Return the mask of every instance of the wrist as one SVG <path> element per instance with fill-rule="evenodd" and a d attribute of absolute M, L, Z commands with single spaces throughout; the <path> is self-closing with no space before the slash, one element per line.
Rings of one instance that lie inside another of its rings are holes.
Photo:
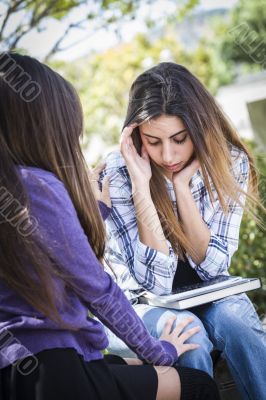
<path fill-rule="evenodd" d="M 147 198 L 151 197 L 150 187 L 149 182 L 141 182 L 135 183 L 133 180 L 132 183 L 132 191 L 133 197 L 141 195 Z"/>
<path fill-rule="evenodd" d="M 189 182 L 174 182 L 174 188 L 176 195 L 177 193 L 179 194 L 183 194 L 183 193 L 185 194 L 189 192 L 190 194 L 190 191 Z"/>

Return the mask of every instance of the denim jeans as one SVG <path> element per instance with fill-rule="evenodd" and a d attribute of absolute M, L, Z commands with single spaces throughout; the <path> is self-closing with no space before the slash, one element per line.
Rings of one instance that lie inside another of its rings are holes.
<path fill-rule="evenodd" d="M 203 323 L 215 348 L 222 352 L 222 356 L 226 359 L 228 366 L 237 386 L 243 400 L 266 400 L 266 333 L 252 303 L 245 293 L 228 297 L 209 304 L 204 306 L 196 307 L 191 311 L 199 317 Z"/>
<path fill-rule="evenodd" d="M 201 325 L 201 331 L 191 338 L 187 342 L 200 343 L 201 348 L 182 354 L 178 360 L 178 365 L 200 369 L 208 373 L 212 376 L 213 372 L 212 360 L 210 354 L 213 347 L 221 351 L 223 356 L 226 360 L 231 373 L 236 383 L 243 400 L 266 400 L 266 333 L 251 302 L 245 294 L 241 294 L 222 299 L 203 306 L 196 307 L 188 311 L 180 311 L 139 304 L 134 306 L 135 310 L 142 319 L 152 336 L 159 338 L 166 320 L 173 314 L 177 316 L 177 323 L 185 317 L 192 314 L 196 319 L 186 329 L 196 325 Z M 137 357 L 120 339 L 109 331 L 107 331 L 110 352 L 125 357 Z"/>

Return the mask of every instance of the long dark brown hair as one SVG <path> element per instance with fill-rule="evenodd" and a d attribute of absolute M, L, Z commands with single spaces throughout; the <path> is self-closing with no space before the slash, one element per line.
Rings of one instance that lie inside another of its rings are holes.
<path fill-rule="evenodd" d="M 18 166 L 33 166 L 52 172 L 62 181 L 70 196 L 76 210 L 80 222 L 91 246 L 100 262 L 104 253 L 105 231 L 97 203 L 90 184 L 87 167 L 81 149 L 79 141 L 83 131 L 83 118 L 81 105 L 77 93 L 69 82 L 47 66 L 30 57 L 12 53 L 1 53 L 0 61 L 0 174 L 2 194 L 11 196 L 21 206 L 19 216 L 26 215 L 31 216 L 29 199 L 25 188 L 18 172 Z M 0 234 L 0 279 L 31 305 L 45 315 L 56 321 L 60 321 L 53 283 L 53 274 L 60 275 L 60 268 L 57 269 L 52 256 L 35 237 L 34 232 L 23 236 L 14 222 L 10 223 L 1 213 Z M 66 284 L 71 285 L 71 280 L 64 277 Z"/>
<path fill-rule="evenodd" d="M 212 202 L 213 198 L 212 183 L 216 191 L 221 205 L 224 211 L 228 211 L 229 203 L 228 198 L 245 207 L 241 200 L 244 193 L 237 183 L 231 171 L 232 163 L 230 151 L 230 145 L 235 146 L 247 155 L 250 167 L 248 201 L 245 206 L 248 211 L 254 216 L 254 204 L 260 206 L 258 195 L 258 179 L 253 158 L 246 146 L 244 145 L 213 97 L 197 78 L 184 66 L 170 62 L 163 62 L 141 74 L 133 83 L 130 90 L 129 101 L 124 127 L 134 123 L 140 124 L 164 115 L 180 117 L 188 131 L 194 147 L 195 154 L 200 163 L 204 182 Z M 177 253 L 182 249 L 191 254 L 195 254 L 182 228 L 182 221 L 177 219 L 165 184 L 165 180 L 161 168 L 151 160 L 152 176 L 150 184 L 152 198 L 159 215 L 165 235 L 169 240 Z M 141 139 L 138 126 L 132 134 L 134 144 L 139 154 L 141 150 Z"/>

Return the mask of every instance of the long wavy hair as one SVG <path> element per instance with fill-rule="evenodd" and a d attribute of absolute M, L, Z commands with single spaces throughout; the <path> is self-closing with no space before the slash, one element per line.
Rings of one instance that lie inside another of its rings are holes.
<path fill-rule="evenodd" d="M 248 200 L 244 206 L 254 217 L 254 205 L 260 205 L 258 194 L 258 178 L 253 158 L 249 151 L 239 138 L 237 133 L 212 96 L 198 79 L 185 67 L 171 62 L 163 62 L 139 75 L 131 86 L 128 107 L 124 127 L 133 123 L 140 124 L 164 115 L 180 117 L 188 131 L 194 147 L 195 154 L 200 163 L 204 182 L 211 200 L 214 201 L 213 188 L 216 190 L 221 206 L 225 213 L 229 210 L 230 199 L 244 207 L 243 193 L 231 171 L 232 163 L 230 152 L 231 145 L 235 146 L 246 154 L 250 164 Z M 182 221 L 176 217 L 172 204 L 168 194 L 162 169 L 151 160 L 152 176 L 150 183 L 151 194 L 161 222 L 164 233 L 177 253 L 183 257 L 185 250 L 191 255 L 195 254 L 182 228 Z M 139 154 L 140 154 L 142 144 L 138 126 L 132 133 L 133 142 Z"/>
<path fill-rule="evenodd" d="M 31 218 L 29 198 L 18 172 L 18 166 L 33 166 L 52 172 L 62 181 L 66 188 L 77 212 L 78 217 L 90 244 L 100 262 L 104 256 L 105 231 L 99 209 L 90 184 L 87 166 L 81 151 L 80 140 L 83 130 L 83 117 L 81 105 L 77 93 L 70 83 L 47 66 L 30 57 L 12 53 L 1 53 L 0 58 L 0 172 L 1 186 L 21 207 L 20 215 L 26 215 Z M 0 233 L 0 279 L 36 309 L 53 320 L 62 323 L 58 310 L 58 297 L 56 300 L 53 280 L 54 275 L 60 276 L 60 266 L 56 265 L 51 255 L 36 238 L 34 232 L 29 235 L 22 235 L 13 223 L 8 222 L 1 214 Z M 66 283 L 65 287 L 73 287 L 72 279 L 61 274 Z M 25 77 L 31 80 L 24 92 L 22 83 L 27 84 Z"/>

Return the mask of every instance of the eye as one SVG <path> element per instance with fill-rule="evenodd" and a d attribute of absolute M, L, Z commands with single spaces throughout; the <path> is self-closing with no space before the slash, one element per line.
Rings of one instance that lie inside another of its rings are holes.
<path fill-rule="evenodd" d="M 158 145 L 160 142 L 159 141 L 157 142 L 153 142 L 155 143 L 148 142 L 149 145 L 154 146 Z"/>
<path fill-rule="evenodd" d="M 183 139 L 179 140 L 177 139 L 173 139 L 175 143 L 180 144 L 184 143 L 187 137 L 187 135 L 185 135 Z"/>

